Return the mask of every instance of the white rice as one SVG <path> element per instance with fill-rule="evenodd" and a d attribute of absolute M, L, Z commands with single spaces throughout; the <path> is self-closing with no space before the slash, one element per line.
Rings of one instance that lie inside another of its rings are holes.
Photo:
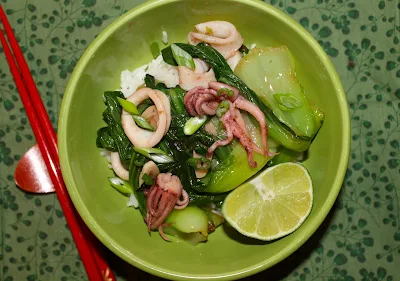
<path fill-rule="evenodd" d="M 144 84 L 144 79 L 147 74 L 151 75 L 158 81 L 166 84 L 166 86 L 170 88 L 179 85 L 179 75 L 177 67 L 168 64 L 164 62 L 161 54 L 155 59 L 150 62 L 150 63 L 139 67 L 132 71 L 124 70 L 121 74 L 121 90 L 125 97 L 128 97 L 136 91 L 138 87 Z"/>
<path fill-rule="evenodd" d="M 138 87 L 144 83 L 144 77 L 145 79 L 147 65 L 143 65 L 143 66 L 137 68 L 133 71 L 126 70 L 121 73 L 121 90 L 124 95 L 126 98 L 136 91 Z"/>
<path fill-rule="evenodd" d="M 179 73 L 177 67 L 168 64 L 164 62 L 162 55 L 161 55 L 156 58 L 156 59 L 149 63 L 147 71 L 147 73 L 151 75 L 158 81 L 165 83 L 167 87 L 172 88 L 170 87 L 175 87 L 180 84 L 179 83 Z"/>
<path fill-rule="evenodd" d="M 256 44 L 254 42 L 250 47 L 250 49 L 254 49 L 256 46 Z"/>
<path fill-rule="evenodd" d="M 162 31 L 162 41 L 164 44 L 168 44 L 168 35 L 166 31 Z"/>

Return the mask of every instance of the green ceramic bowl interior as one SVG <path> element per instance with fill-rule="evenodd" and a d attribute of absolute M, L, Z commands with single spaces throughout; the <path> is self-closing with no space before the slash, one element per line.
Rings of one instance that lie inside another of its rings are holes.
<path fill-rule="evenodd" d="M 260 1 L 228 0 L 163 0 L 147 2 L 119 18 L 98 36 L 81 58 L 72 75 L 65 93 L 59 120 L 59 144 L 62 172 L 70 195 L 78 211 L 91 230 L 106 246 L 123 259 L 135 266 L 156 275 L 171 279 L 233 279 L 250 275 L 270 267 L 282 260 L 299 248 L 319 227 L 331 208 L 339 192 L 347 166 L 349 147 L 349 119 L 346 98 L 337 74 L 329 59 L 319 45 L 301 26 L 284 14 Z M 103 125 L 102 114 L 104 108 L 102 97 L 103 91 L 119 89 L 121 71 L 135 68 L 151 60 L 150 44 L 155 41 L 161 44 L 161 34 L 164 29 L 168 32 L 170 42 L 186 42 L 187 33 L 198 23 L 216 19 L 231 21 L 243 35 L 246 45 L 271 46 L 287 45 L 297 60 L 296 71 L 299 79 L 305 87 L 308 97 L 326 112 L 326 120 L 309 151 L 309 159 L 305 162 L 314 182 L 314 204 L 311 214 L 302 226 L 294 233 L 273 243 L 264 243 L 245 238 L 229 228 L 220 227 L 209 237 L 209 241 L 194 247 L 184 243 L 167 243 L 155 232 L 149 235 L 138 210 L 126 207 L 127 199 L 110 187 L 106 178 L 113 174 L 107 167 L 106 160 L 99 155 L 100 151 L 95 145 L 96 131 Z"/>

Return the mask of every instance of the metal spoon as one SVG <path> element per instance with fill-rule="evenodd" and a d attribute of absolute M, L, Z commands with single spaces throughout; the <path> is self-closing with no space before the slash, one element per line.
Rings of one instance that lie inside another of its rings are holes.
<path fill-rule="evenodd" d="M 35 145 L 29 149 L 20 160 L 17 165 L 14 175 L 14 180 L 18 187 L 25 191 L 33 193 L 40 193 L 42 194 L 55 192 L 55 188 L 49 175 L 38 145 Z M 101 251 L 102 245 L 95 239 L 91 239 L 91 243 L 95 246 L 92 254 L 98 256 L 97 261 L 100 270 L 104 279 L 110 281 L 116 280 L 114 273 L 110 270 L 104 262 L 99 251 Z M 94 235 L 87 229 L 85 227 L 87 238 Z"/>
<path fill-rule="evenodd" d="M 48 193 L 55 192 L 55 188 L 51 180 L 46 167 L 39 148 L 37 144 L 28 150 L 20 160 L 17 165 L 14 175 L 14 179 L 16 184 L 22 189 L 29 192 L 34 193 Z"/>

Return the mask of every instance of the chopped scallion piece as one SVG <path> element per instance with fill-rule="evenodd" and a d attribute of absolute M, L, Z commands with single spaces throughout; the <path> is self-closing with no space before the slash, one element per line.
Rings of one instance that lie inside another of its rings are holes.
<path fill-rule="evenodd" d="M 112 187 L 113 187 L 120 192 L 124 194 L 129 194 L 133 193 L 133 189 L 132 188 L 128 182 L 121 179 L 117 177 L 109 177 L 108 179 Z"/>
<path fill-rule="evenodd" d="M 134 120 L 137 125 L 138 126 L 144 129 L 151 130 L 149 131 L 154 131 L 154 129 L 147 121 L 144 117 L 137 115 L 132 115 L 132 116 Z"/>
<path fill-rule="evenodd" d="M 234 96 L 234 92 L 231 90 L 227 88 L 222 88 L 218 90 L 217 94 L 218 96 L 225 95 L 228 97 L 232 97 Z"/>
<path fill-rule="evenodd" d="M 207 26 L 206 27 L 206 34 L 209 35 L 213 35 L 213 29 Z"/>
<path fill-rule="evenodd" d="M 142 153 L 142 150 L 144 153 L 151 154 L 159 154 L 168 155 L 168 153 L 161 149 L 157 148 L 136 148 L 135 146 L 134 150 L 141 154 L 145 156 L 147 156 L 147 155 Z"/>
<path fill-rule="evenodd" d="M 184 134 L 187 135 L 192 135 L 200 128 L 205 124 L 208 119 L 207 116 L 202 116 L 200 117 L 198 116 L 190 118 L 185 124 L 184 129 Z"/>
<path fill-rule="evenodd" d="M 181 48 L 174 44 L 172 44 L 171 47 L 172 53 L 175 60 L 179 66 L 183 66 L 188 67 L 188 68 L 193 70 L 195 69 L 195 65 L 194 61 L 192 57 L 189 53 L 185 51 Z"/>
<path fill-rule="evenodd" d="M 222 101 L 218 106 L 216 111 L 216 115 L 219 117 L 222 117 L 229 109 L 230 105 L 228 101 Z"/>
<path fill-rule="evenodd" d="M 126 111 L 131 114 L 138 115 L 139 113 L 137 108 L 135 104 L 124 99 L 117 97 L 119 103 L 125 111 Z"/>
<path fill-rule="evenodd" d="M 138 153 L 152 160 L 157 163 L 170 163 L 174 162 L 174 159 L 164 151 L 160 149 L 156 148 L 142 148 L 134 147 L 134 150 Z"/>

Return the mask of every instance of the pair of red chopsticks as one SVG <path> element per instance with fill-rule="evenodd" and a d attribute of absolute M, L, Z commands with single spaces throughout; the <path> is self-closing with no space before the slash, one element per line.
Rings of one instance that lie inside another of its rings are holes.
<path fill-rule="evenodd" d="M 94 281 L 102 280 L 115 281 L 116 279 L 102 255 L 99 243 L 83 222 L 74 208 L 69 196 L 62 178 L 59 161 L 56 134 L 53 128 L 46 111 L 25 59 L 1 5 L 0 6 L 0 20 L 3 24 L 4 30 L 8 38 L 8 43 L 0 27 L 0 39 L 15 82 L 41 152 L 51 179 L 56 189 L 56 193 L 75 242 L 82 261 L 88 274 L 89 280 Z M 14 54 L 10 51 L 9 43 Z"/>

